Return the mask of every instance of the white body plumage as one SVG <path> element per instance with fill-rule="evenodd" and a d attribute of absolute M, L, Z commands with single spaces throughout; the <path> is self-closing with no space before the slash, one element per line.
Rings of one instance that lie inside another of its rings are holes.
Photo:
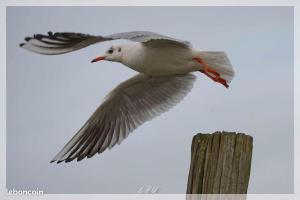
<path fill-rule="evenodd" d="M 199 52 L 192 48 L 185 48 L 167 47 L 159 48 L 146 46 L 140 43 L 133 43 L 120 46 L 123 51 L 120 62 L 134 70 L 148 75 L 157 76 L 167 75 L 184 74 L 191 72 L 200 70 L 202 66 L 193 59 Z"/>

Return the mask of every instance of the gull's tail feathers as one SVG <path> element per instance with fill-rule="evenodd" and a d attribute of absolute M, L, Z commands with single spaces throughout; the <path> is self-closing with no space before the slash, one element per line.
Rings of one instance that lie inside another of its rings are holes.
<path fill-rule="evenodd" d="M 226 83 L 230 83 L 233 78 L 235 74 L 233 67 L 228 58 L 225 52 L 206 51 L 202 51 L 198 53 L 201 59 L 202 58 L 208 65 L 211 68 L 220 74 L 221 78 L 225 79 L 228 82 Z"/>

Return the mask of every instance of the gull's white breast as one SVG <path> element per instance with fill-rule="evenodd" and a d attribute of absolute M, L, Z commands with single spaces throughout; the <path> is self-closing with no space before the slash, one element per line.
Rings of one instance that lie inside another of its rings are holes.
<path fill-rule="evenodd" d="M 144 45 L 140 43 L 133 43 L 135 44 L 130 44 L 123 47 L 123 54 L 121 62 L 132 69 L 145 74 L 155 76 L 168 75 L 183 74 L 199 70 L 201 66 L 198 65 L 193 59 L 197 52 L 193 49 L 189 48 L 171 47 L 151 47 Z"/>

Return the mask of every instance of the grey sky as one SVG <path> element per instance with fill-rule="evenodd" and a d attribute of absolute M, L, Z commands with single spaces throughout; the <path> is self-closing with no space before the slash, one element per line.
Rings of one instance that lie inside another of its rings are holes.
<path fill-rule="evenodd" d="M 190 159 L 190 146 L 192 138 L 197 132 L 213 132 L 217 130 L 244 132 L 254 137 L 254 149 L 249 193 L 293 193 L 293 187 L 293 11 L 292 7 L 7 7 L 7 189 L 43 189 L 45 193 L 136 193 L 142 185 L 154 185 L 159 187 L 161 193 L 185 193 Z M 199 73 L 194 88 L 184 101 L 170 111 L 151 121 L 146 123 L 135 131 L 119 146 L 87 160 L 65 164 L 48 164 L 53 157 L 84 123 L 101 102 L 104 96 L 115 86 L 136 73 L 118 63 L 101 62 L 96 64 L 89 63 L 92 58 L 103 53 L 110 45 L 126 41 L 116 41 L 98 44 L 76 52 L 55 56 L 44 56 L 25 51 L 17 46 L 25 37 L 37 33 L 45 33 L 50 30 L 55 31 L 71 31 L 102 35 L 133 30 L 147 30 L 190 41 L 199 49 L 226 51 L 236 71 L 236 75 L 228 90 Z"/>

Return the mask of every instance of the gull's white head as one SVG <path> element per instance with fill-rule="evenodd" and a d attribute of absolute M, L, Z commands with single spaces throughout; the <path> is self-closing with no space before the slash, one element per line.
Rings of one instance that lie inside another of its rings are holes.
<path fill-rule="evenodd" d="M 123 52 L 122 50 L 123 50 L 122 46 L 118 45 L 120 46 L 112 46 L 107 50 L 103 56 L 99 56 L 92 60 L 91 62 L 95 62 L 103 60 L 118 62 L 121 62 L 121 60 Z"/>

